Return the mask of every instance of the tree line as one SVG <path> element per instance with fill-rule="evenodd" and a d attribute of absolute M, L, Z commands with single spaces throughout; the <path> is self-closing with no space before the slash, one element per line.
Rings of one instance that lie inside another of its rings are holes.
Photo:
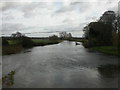
<path fill-rule="evenodd" d="M 84 38 L 86 39 L 84 43 L 82 44 L 86 47 L 102 46 L 107 46 L 112 45 L 119 48 L 120 46 L 120 16 L 113 11 L 106 11 L 100 18 L 99 20 L 95 22 L 91 22 L 87 25 L 85 26 L 83 30 L 84 32 Z"/>

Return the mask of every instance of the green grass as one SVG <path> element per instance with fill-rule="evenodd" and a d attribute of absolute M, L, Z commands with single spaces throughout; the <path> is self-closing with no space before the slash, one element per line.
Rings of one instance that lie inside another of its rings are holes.
<path fill-rule="evenodd" d="M 10 46 L 11 45 L 15 45 L 19 44 L 19 40 L 7 40 Z"/>
<path fill-rule="evenodd" d="M 120 51 L 117 51 L 119 50 L 115 47 L 111 46 L 101 46 L 99 47 L 93 47 L 89 49 L 95 51 L 96 51 L 107 54 L 115 55 L 120 56 Z"/>

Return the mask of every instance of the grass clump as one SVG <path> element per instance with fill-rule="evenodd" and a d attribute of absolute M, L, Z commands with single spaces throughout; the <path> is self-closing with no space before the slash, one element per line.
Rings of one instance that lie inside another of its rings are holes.
<path fill-rule="evenodd" d="M 2 77 L 2 82 L 3 86 L 12 86 L 14 83 L 14 77 L 15 71 L 11 71 L 11 72 L 6 75 L 7 76 Z"/>

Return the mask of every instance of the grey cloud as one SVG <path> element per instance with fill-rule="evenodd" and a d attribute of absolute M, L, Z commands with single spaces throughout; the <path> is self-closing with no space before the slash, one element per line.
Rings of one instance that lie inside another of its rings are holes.
<path fill-rule="evenodd" d="M 6 34 L 10 34 L 17 31 L 22 30 L 24 27 L 24 25 L 20 24 L 13 24 L 7 23 L 3 23 L 2 26 L 2 31 L 1 29 L 2 33 Z"/>
<path fill-rule="evenodd" d="M 84 12 L 90 9 L 91 5 L 91 2 L 73 2 L 70 4 L 74 7 L 78 8 L 79 12 Z"/>
<path fill-rule="evenodd" d="M 3 5 L 2 10 L 2 11 L 6 11 L 7 10 L 21 8 L 19 7 L 21 4 L 17 2 L 2 2 Z"/>
<path fill-rule="evenodd" d="M 35 2 L 28 5 L 25 5 L 22 9 L 22 10 L 24 13 L 24 17 L 30 17 L 35 15 L 35 13 L 33 13 L 34 9 L 38 8 L 36 7 L 44 8 L 44 3 L 42 2 Z"/>
<path fill-rule="evenodd" d="M 88 8 L 91 6 L 89 2 L 71 2 L 70 5 L 65 7 L 66 6 L 61 7 L 60 9 L 55 12 L 56 13 L 60 13 L 69 12 L 74 10 L 78 10 L 81 14 L 81 12 L 84 12 L 90 9 Z"/>
<path fill-rule="evenodd" d="M 13 20 L 14 18 L 14 17 L 8 14 L 3 14 L 2 17 L 2 21 L 8 20 L 6 21 L 10 20 Z"/>
<path fill-rule="evenodd" d="M 35 15 L 33 12 L 35 8 L 36 9 L 37 7 L 44 8 L 45 8 L 45 3 L 43 2 L 34 2 L 30 3 L 26 2 L 20 2 L 22 3 L 18 2 L 5 2 L 3 3 L 2 12 L 9 10 L 15 9 L 23 12 L 24 13 L 24 17 L 29 17 Z"/>

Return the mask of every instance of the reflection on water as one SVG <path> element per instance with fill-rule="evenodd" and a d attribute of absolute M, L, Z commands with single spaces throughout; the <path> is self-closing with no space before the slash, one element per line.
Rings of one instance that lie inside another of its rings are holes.
<path fill-rule="evenodd" d="M 3 77 L 11 71 L 14 70 L 16 71 L 15 76 L 13 88 L 22 88 L 20 87 L 26 88 L 24 87 L 31 88 L 73 88 L 77 87 L 84 88 L 111 88 L 118 87 L 118 78 L 117 73 L 114 73 L 114 77 L 112 77 L 113 71 L 108 70 L 109 67 L 112 67 L 110 66 L 103 66 L 106 65 L 117 65 L 118 63 L 118 57 L 114 56 L 108 56 L 104 54 L 98 53 L 90 52 L 81 45 L 76 45 L 75 42 L 63 41 L 65 42 L 59 43 L 61 44 L 52 45 L 41 47 L 35 47 L 26 51 L 24 51 L 18 54 L 9 55 L 3 56 Z M 110 71 L 111 73 L 108 72 Z"/>
<path fill-rule="evenodd" d="M 105 65 L 100 65 L 98 68 L 99 73 L 103 76 L 106 77 L 112 78 L 116 77 L 116 74 L 117 76 L 119 72 L 120 74 L 120 65 L 116 65 L 109 64 Z"/>

